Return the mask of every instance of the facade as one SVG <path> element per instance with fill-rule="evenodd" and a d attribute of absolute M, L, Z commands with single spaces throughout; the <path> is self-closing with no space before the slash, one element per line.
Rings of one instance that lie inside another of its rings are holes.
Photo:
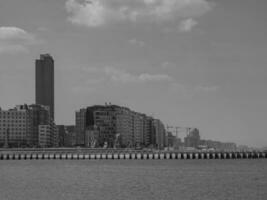
<path fill-rule="evenodd" d="M 165 145 L 166 131 L 164 126 L 162 122 L 158 119 L 153 119 L 152 125 L 153 124 L 151 135 L 152 141 L 153 142 L 151 144 L 155 147 L 153 148 L 162 149 L 166 146 Z"/>
<path fill-rule="evenodd" d="M 90 129 L 90 128 L 86 130 L 85 133 L 85 146 L 88 147 L 93 148 L 97 147 L 99 139 L 99 131 L 96 129 Z"/>
<path fill-rule="evenodd" d="M 76 111 L 75 118 L 76 123 L 75 127 L 76 137 L 76 145 L 85 145 L 85 139 L 86 123 L 86 111 L 88 110 L 84 109 L 80 109 L 79 111 Z"/>
<path fill-rule="evenodd" d="M 75 146 L 76 142 L 75 127 L 73 126 L 57 125 L 56 128 L 58 139 L 58 146 L 61 147 L 71 147 Z"/>
<path fill-rule="evenodd" d="M 64 125 L 57 125 L 58 134 L 59 140 L 59 145 L 58 143 L 59 147 L 64 147 L 66 134 L 65 127 Z"/>
<path fill-rule="evenodd" d="M 39 135 L 39 146 L 43 148 L 50 147 L 54 146 L 53 145 L 52 129 L 51 126 L 47 125 L 39 125 L 38 133 Z"/>
<path fill-rule="evenodd" d="M 51 120 L 50 112 L 49 111 L 49 107 L 47 106 L 33 104 L 28 106 L 28 111 L 30 112 L 30 116 L 32 117 L 32 137 L 34 146 L 38 146 L 39 136 L 38 131 L 39 133 L 39 125 L 46 125 L 52 123 Z"/>
<path fill-rule="evenodd" d="M 143 115 L 140 113 L 134 112 L 133 115 L 133 129 L 134 141 L 134 145 L 135 147 L 139 147 L 144 146 L 144 120 L 145 120 Z"/>
<path fill-rule="evenodd" d="M 184 139 L 185 147 L 187 147 L 198 148 L 198 147 L 200 144 L 200 137 L 199 130 L 195 128 L 191 129 L 190 129 L 189 133 Z"/>
<path fill-rule="evenodd" d="M 52 57 L 48 54 L 42 54 L 44 55 L 40 55 L 40 59 L 37 59 L 35 65 L 35 84 L 36 104 L 42 105 L 49 106 L 50 110 L 51 116 L 54 120 L 54 61 Z"/>
<path fill-rule="evenodd" d="M 15 147 L 28 146 L 32 145 L 35 143 L 35 139 L 33 136 L 32 121 L 32 117 L 26 105 L 20 105 L 22 106 L 17 106 L 13 109 L 7 110 L 1 110 L 0 108 L 0 142 L 3 147 L 4 143 L 6 147 L 15 146 Z"/>
<path fill-rule="evenodd" d="M 153 118 L 148 116 L 144 115 L 143 128 L 143 137 L 144 147 L 149 147 L 152 143 L 152 139 L 153 123 Z"/>
<path fill-rule="evenodd" d="M 55 127 L 53 120 L 50 116 L 49 108 L 45 106 L 33 104 L 34 105 L 21 105 L 14 107 L 16 108 L 10 109 L 5 111 L 0 109 L 0 145 L 4 146 L 17 147 L 35 147 L 39 146 L 40 137 L 40 126 L 45 125 L 49 126 L 51 129 L 50 133 L 55 137 Z M 57 142 L 55 138 L 52 146 L 55 146 Z"/>
<path fill-rule="evenodd" d="M 119 143 L 121 147 L 133 147 L 134 145 L 134 131 L 132 123 L 133 121 L 133 113 L 130 109 L 123 107 L 119 107 L 116 112 L 116 141 L 117 145 Z"/>
<path fill-rule="evenodd" d="M 75 126 L 73 125 L 67 125 L 69 126 L 65 126 L 65 131 L 64 146 L 67 147 L 72 147 L 76 145 L 76 137 Z"/>
<path fill-rule="evenodd" d="M 147 147 L 154 141 L 155 145 L 157 144 L 161 149 L 164 145 L 164 139 L 165 129 L 163 123 L 159 120 L 157 120 L 157 123 L 153 123 L 154 118 L 149 117 L 144 114 L 132 111 L 128 108 L 115 105 L 105 104 L 107 105 L 98 105 L 85 108 L 80 110 L 76 112 L 76 128 L 77 140 L 80 145 L 91 147 L 108 147 L 135 148 Z"/>

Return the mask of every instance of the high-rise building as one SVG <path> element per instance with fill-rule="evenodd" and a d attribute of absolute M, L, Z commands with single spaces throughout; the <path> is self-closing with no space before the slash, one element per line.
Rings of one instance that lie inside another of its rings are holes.
<path fill-rule="evenodd" d="M 36 78 L 35 82 L 35 86 L 36 92 L 35 90 L 36 98 L 36 104 L 42 105 L 49 106 L 50 110 L 51 116 L 54 120 L 54 61 L 52 57 L 48 54 L 42 54 L 41 56 L 40 54 L 40 59 L 37 59 L 35 65 L 35 78 Z"/>

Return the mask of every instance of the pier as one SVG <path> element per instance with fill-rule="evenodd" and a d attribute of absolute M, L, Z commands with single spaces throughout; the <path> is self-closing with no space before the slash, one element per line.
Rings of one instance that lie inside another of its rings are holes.
<path fill-rule="evenodd" d="M 207 159 L 267 159 L 267 152 L 205 152 L 201 151 L 191 152 L 167 151 L 143 150 L 126 150 L 104 149 L 80 149 L 20 149 L 22 150 L 14 149 L 10 149 L 0 150 L 0 160 L 86 160 L 101 160 L 99 159 L 108 160 L 127 160 L 129 159 L 138 160 L 144 159 L 142 160 L 175 160 L 180 159 L 178 160 Z"/>

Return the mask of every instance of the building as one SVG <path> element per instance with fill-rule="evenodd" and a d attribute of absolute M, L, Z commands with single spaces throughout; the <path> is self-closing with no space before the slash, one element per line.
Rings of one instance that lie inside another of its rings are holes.
<path fill-rule="evenodd" d="M 38 133 L 39 137 L 39 146 L 43 148 L 48 147 L 52 147 L 53 145 L 53 139 L 52 130 L 51 126 L 47 125 L 39 125 Z"/>
<path fill-rule="evenodd" d="M 3 147 L 4 143 L 6 147 L 20 147 L 33 145 L 35 140 L 33 136 L 32 123 L 32 116 L 31 116 L 27 106 L 25 105 L 20 105 L 22 106 L 17 106 L 13 109 L 5 110 L 0 109 L 0 142 Z"/>
<path fill-rule="evenodd" d="M 76 142 L 75 127 L 76 126 L 69 126 L 61 125 L 57 125 L 58 139 L 58 146 L 61 147 L 70 147 L 75 146 Z"/>
<path fill-rule="evenodd" d="M 104 105 L 97 105 L 78 110 L 76 113 L 76 128 L 77 140 L 80 145 L 91 147 L 105 147 L 138 148 L 147 147 L 151 145 L 163 148 L 164 144 L 165 135 L 165 129 L 163 123 L 159 120 L 154 121 L 153 117 L 149 117 L 144 114 L 132 111 L 128 108 L 109 104 Z"/>
<path fill-rule="evenodd" d="M 165 145 L 166 131 L 163 123 L 158 119 L 153 119 L 152 126 L 151 138 L 152 138 L 151 144 L 155 147 L 153 148 L 162 149 L 166 146 Z"/>
<path fill-rule="evenodd" d="M 195 128 L 189 130 L 189 134 L 184 138 L 184 141 L 185 147 L 199 148 L 197 147 L 199 146 L 201 142 L 200 141 L 200 137 L 199 130 Z"/>
<path fill-rule="evenodd" d="M 49 106 L 50 110 L 51 116 L 54 120 L 54 61 L 52 57 L 48 54 L 42 54 L 44 55 L 40 55 L 40 59 L 37 59 L 35 65 L 35 84 L 36 104 L 41 105 Z"/>
<path fill-rule="evenodd" d="M 133 112 L 133 124 L 132 122 L 133 128 L 134 142 L 133 142 L 135 147 L 143 147 L 144 145 L 144 119 L 145 121 L 143 114 L 135 112 Z"/>
<path fill-rule="evenodd" d="M 98 146 L 98 143 L 100 134 L 99 130 L 95 129 L 92 129 L 90 128 L 86 130 L 85 133 L 85 146 L 87 147 L 94 148 Z"/>
<path fill-rule="evenodd" d="M 151 131 L 155 130 L 153 128 L 153 118 L 148 116 L 144 115 L 143 128 L 143 137 L 144 147 L 149 147 L 153 142 L 153 138 L 152 140 L 153 136 L 152 134 L 153 132 Z"/>
<path fill-rule="evenodd" d="M 65 132 L 66 136 L 65 134 L 64 145 L 66 147 L 72 147 L 76 145 L 76 137 L 75 126 L 73 125 L 67 125 L 69 126 L 65 126 Z"/>
<path fill-rule="evenodd" d="M 4 146 L 15 147 L 35 147 L 39 146 L 40 142 L 40 130 L 44 131 L 49 129 L 43 126 L 50 126 L 49 130 L 52 138 L 53 136 L 54 138 L 52 146 L 56 146 L 57 140 L 56 132 L 55 127 L 53 120 L 50 116 L 50 112 L 48 107 L 41 105 L 35 105 L 37 104 L 29 105 L 19 105 L 12 109 L 6 110 L 0 110 L 0 145 Z"/>
<path fill-rule="evenodd" d="M 81 109 L 78 111 L 76 111 L 75 118 L 76 123 L 75 123 L 76 141 L 75 140 L 76 145 L 85 145 L 85 139 L 86 123 L 86 116 L 87 110 L 85 109 Z"/>
<path fill-rule="evenodd" d="M 99 146 L 103 146 L 114 147 L 116 135 L 117 133 L 116 129 L 117 125 L 117 110 L 120 108 L 116 106 L 106 105 L 108 106 L 95 106 L 87 108 L 87 116 L 86 125 L 88 129 L 93 129 L 99 131 L 98 144 Z"/>
<path fill-rule="evenodd" d="M 64 147 L 66 134 L 65 127 L 64 125 L 57 125 L 58 134 L 59 140 L 59 145 L 58 143 L 59 147 Z"/>
<path fill-rule="evenodd" d="M 33 135 L 32 136 L 33 144 L 34 146 L 38 146 L 39 136 L 38 132 L 39 130 L 39 125 L 47 125 L 53 123 L 53 120 L 51 119 L 49 107 L 47 106 L 33 104 L 28 106 L 28 111 L 29 111 L 32 118 L 32 131 Z"/>
<path fill-rule="evenodd" d="M 216 141 L 210 140 L 201 140 L 201 146 L 206 148 L 207 149 L 212 149 L 218 151 L 236 151 L 237 149 L 237 145 L 235 143 L 225 142 Z"/>

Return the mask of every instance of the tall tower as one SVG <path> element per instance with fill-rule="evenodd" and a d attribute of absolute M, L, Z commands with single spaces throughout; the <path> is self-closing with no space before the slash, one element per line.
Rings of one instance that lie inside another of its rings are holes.
<path fill-rule="evenodd" d="M 37 59 L 35 63 L 35 84 L 36 104 L 45 105 L 45 106 L 49 106 L 50 110 L 51 116 L 54 120 L 54 61 L 52 57 L 48 54 L 42 54 L 41 56 L 40 54 L 40 59 Z"/>

